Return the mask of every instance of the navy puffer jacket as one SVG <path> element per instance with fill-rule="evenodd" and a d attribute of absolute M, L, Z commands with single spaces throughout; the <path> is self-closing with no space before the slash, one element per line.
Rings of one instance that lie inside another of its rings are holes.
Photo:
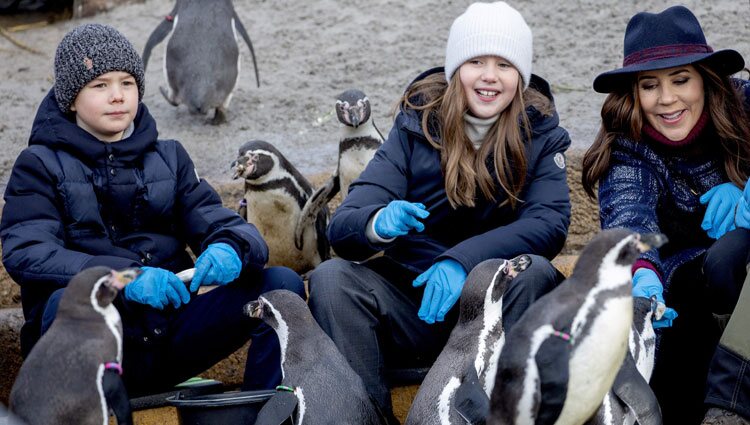
<path fill-rule="evenodd" d="M 220 198 L 207 182 L 198 178 L 190 157 L 178 141 L 158 139 L 156 124 L 144 104 L 140 104 L 131 136 L 116 143 L 103 143 L 76 125 L 73 117 L 64 115 L 57 105 L 51 90 L 40 106 L 33 124 L 29 145 L 17 158 L 5 192 L 5 205 L 0 226 L 4 264 L 11 277 L 21 286 L 23 307 L 28 326 L 24 328 L 24 349 L 33 344 L 44 305 L 52 291 L 65 286 L 73 275 L 87 267 L 105 265 L 116 269 L 144 265 L 165 268 L 175 272 L 194 266 L 186 249 L 188 245 L 198 256 L 210 243 L 223 242 L 235 248 L 245 269 L 261 269 L 267 261 L 268 249 L 258 230 L 232 211 L 223 207 Z"/>
<path fill-rule="evenodd" d="M 514 210 L 508 205 L 499 206 L 507 198 L 501 193 L 493 203 L 478 193 L 475 207 L 452 208 L 448 201 L 441 169 L 439 152 L 429 144 L 421 128 L 419 115 L 413 110 L 401 110 L 387 139 L 358 179 L 351 185 L 349 194 L 333 216 L 327 233 L 336 253 L 347 260 L 361 261 L 384 249 L 384 254 L 416 273 L 421 273 L 437 260 L 449 258 L 456 260 L 468 271 L 482 261 L 492 258 L 510 258 L 523 253 L 537 254 L 551 259 L 559 253 L 565 241 L 570 218 L 570 202 L 563 154 L 570 144 L 569 134 L 559 126 L 558 115 L 545 116 L 531 106 L 527 110 L 533 129 L 531 141 L 526 143 L 528 163 L 525 185 L 520 193 L 521 201 Z M 399 199 L 424 204 L 431 214 L 424 221 L 425 231 L 399 237 L 385 246 L 371 243 L 366 236 L 366 226 L 373 215 L 391 201 Z M 533 75 L 530 86 L 552 100 L 548 83 Z M 442 68 L 435 68 L 420 75 L 417 80 L 437 72 L 443 72 Z"/>

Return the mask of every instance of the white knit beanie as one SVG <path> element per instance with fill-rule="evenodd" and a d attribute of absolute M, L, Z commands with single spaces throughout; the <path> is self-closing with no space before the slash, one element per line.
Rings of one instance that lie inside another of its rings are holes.
<path fill-rule="evenodd" d="M 532 33 L 521 14 L 505 2 L 500 1 L 492 3 L 472 3 L 463 14 L 456 18 L 451 27 L 446 49 L 445 68 L 445 77 L 449 81 L 457 69 L 466 61 L 473 58 L 486 55 L 499 56 L 509 61 L 519 72 L 523 81 L 524 89 L 528 87 L 532 68 Z"/>

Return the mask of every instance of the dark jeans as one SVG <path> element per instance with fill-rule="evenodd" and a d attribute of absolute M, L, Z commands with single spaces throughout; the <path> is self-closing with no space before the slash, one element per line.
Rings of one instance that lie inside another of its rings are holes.
<path fill-rule="evenodd" d="M 250 318 L 243 313 L 243 306 L 265 292 L 276 289 L 286 289 L 305 297 L 304 286 L 300 276 L 290 269 L 282 267 L 270 267 L 254 277 L 243 275 L 240 280 L 221 286 L 194 298 L 187 304 L 177 309 L 169 307 L 159 311 L 147 306 L 125 301 L 119 295 L 115 303 L 122 318 L 125 336 L 123 351 L 123 378 L 130 397 L 166 391 L 189 378 L 199 374 L 234 352 L 250 339 L 251 343 L 248 352 L 244 375 L 243 390 L 252 390 L 273 388 L 281 382 L 279 342 L 274 331 L 260 320 Z M 49 328 L 56 314 L 58 302 L 63 290 L 53 292 L 43 314 L 42 332 Z"/>
<path fill-rule="evenodd" d="M 431 325 L 417 318 L 424 288 L 413 288 L 412 283 L 417 274 L 402 268 L 384 256 L 361 264 L 335 258 L 320 264 L 309 277 L 310 293 L 309 305 L 313 315 L 324 330 L 331 338 L 355 371 L 361 376 L 368 391 L 386 415 L 392 418 L 392 410 L 389 387 L 384 376 L 384 369 L 395 367 L 430 366 L 443 348 L 458 317 L 458 302 L 443 321 Z M 531 303 L 552 289 L 563 280 L 563 276 L 543 257 L 532 256 L 532 265 L 512 281 L 503 298 L 503 324 L 507 331 Z"/>
<path fill-rule="evenodd" d="M 652 386 L 661 406 L 665 425 L 687 425 L 700 423 L 706 410 L 704 400 L 709 387 L 724 388 L 721 392 L 725 392 L 728 381 L 724 379 L 717 379 L 719 368 L 709 375 L 709 365 L 713 369 L 712 362 L 722 331 L 713 314 L 730 314 L 733 310 L 747 273 L 746 268 L 750 251 L 750 231 L 739 229 L 726 234 L 709 248 L 706 254 L 680 267 L 675 273 L 665 293 L 665 303 L 680 314 L 671 327 L 660 331 L 656 362 L 651 382 Z"/>

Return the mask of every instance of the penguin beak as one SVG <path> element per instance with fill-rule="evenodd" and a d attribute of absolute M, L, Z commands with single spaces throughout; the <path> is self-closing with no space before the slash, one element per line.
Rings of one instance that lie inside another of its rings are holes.
<path fill-rule="evenodd" d="M 244 307 L 244 313 L 249 317 L 261 319 L 262 317 L 262 303 L 259 298 L 259 300 L 248 302 Z"/>
<path fill-rule="evenodd" d="M 121 291 L 126 285 L 130 283 L 137 278 L 137 276 L 141 273 L 141 269 L 132 268 L 119 271 L 112 271 L 110 280 L 111 286 Z"/>
<path fill-rule="evenodd" d="M 640 235 L 637 245 L 640 252 L 645 252 L 651 249 L 655 249 L 660 247 L 669 241 L 665 234 L 657 233 L 650 233 L 646 234 Z"/>

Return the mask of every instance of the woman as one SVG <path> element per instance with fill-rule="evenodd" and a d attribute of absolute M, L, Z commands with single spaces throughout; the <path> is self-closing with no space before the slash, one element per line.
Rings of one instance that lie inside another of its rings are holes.
<path fill-rule="evenodd" d="M 503 320 L 506 331 L 532 302 L 557 285 L 563 277 L 548 261 L 562 250 L 569 223 L 570 207 L 563 154 L 571 142 L 566 131 L 561 129 L 547 82 L 531 74 L 532 35 L 521 14 L 503 2 L 473 4 L 453 22 L 446 48 L 445 69 L 436 68 L 421 74 L 406 90 L 389 137 L 357 181 L 332 219 L 327 234 L 339 258 L 322 263 L 310 276 L 311 312 L 362 378 L 383 411 L 392 417 L 389 389 L 383 375 L 385 366 L 429 365 L 440 352 L 457 318 L 456 304 L 468 272 L 477 264 L 491 258 L 512 258 L 520 254 L 532 254 L 532 266 L 514 280 L 503 297 Z M 384 256 L 369 259 L 382 250 Z"/>
<path fill-rule="evenodd" d="M 623 67 L 600 75 L 594 80 L 595 91 L 609 94 L 602 108 L 602 127 L 583 161 L 583 186 L 591 197 L 598 182 L 601 228 L 626 227 L 639 232 L 665 232 L 670 242 L 658 251 L 649 251 L 634 265 L 633 295 L 655 296 L 680 312 L 670 309 L 654 327 L 673 327 L 663 330 L 652 384 L 662 407 L 665 423 L 698 423 L 706 410 L 703 401 L 711 408 L 705 415 L 704 424 L 747 423 L 750 416 L 750 376 L 741 376 L 748 363 L 735 348 L 715 345 L 734 309 L 745 278 L 750 244 L 750 232 L 735 228 L 735 211 L 750 170 L 750 130 L 747 119 L 750 95 L 750 83 L 728 77 L 745 66 L 741 55 L 733 50 L 712 51 L 697 20 L 688 9 L 677 5 L 657 14 L 639 12 L 630 20 L 625 33 Z"/>

